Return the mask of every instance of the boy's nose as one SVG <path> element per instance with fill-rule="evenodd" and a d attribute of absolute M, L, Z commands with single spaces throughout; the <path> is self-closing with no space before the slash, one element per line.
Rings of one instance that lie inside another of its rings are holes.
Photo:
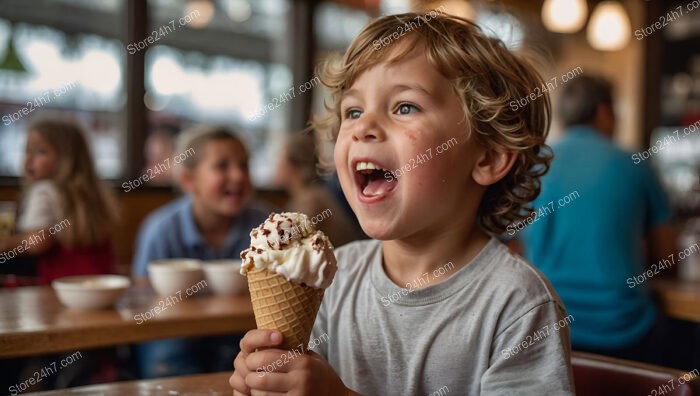
<path fill-rule="evenodd" d="M 362 141 L 366 142 L 371 141 L 379 141 L 384 140 L 385 136 L 384 131 L 375 118 L 369 115 L 365 115 L 362 120 L 357 126 L 356 130 L 353 134 L 353 141 Z"/>
<path fill-rule="evenodd" d="M 234 166 L 229 169 L 228 176 L 233 179 L 237 180 L 242 180 L 246 178 L 248 174 L 248 173 L 247 169 L 241 166 Z"/>

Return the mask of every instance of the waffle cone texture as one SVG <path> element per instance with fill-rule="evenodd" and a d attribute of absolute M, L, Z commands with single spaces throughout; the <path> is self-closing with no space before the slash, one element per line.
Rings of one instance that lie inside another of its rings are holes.
<path fill-rule="evenodd" d="M 289 350 L 296 349 L 306 352 L 311 333 L 324 291 L 289 281 L 276 273 L 266 269 L 260 270 L 254 269 L 247 272 L 248 284 L 256 322 L 258 329 L 272 329 L 280 331 L 284 336 L 282 347 Z"/>

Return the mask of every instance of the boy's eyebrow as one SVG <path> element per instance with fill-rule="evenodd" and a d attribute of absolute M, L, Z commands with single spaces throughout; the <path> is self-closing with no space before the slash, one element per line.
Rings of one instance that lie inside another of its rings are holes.
<path fill-rule="evenodd" d="M 397 92 L 401 92 L 410 90 L 414 90 L 419 91 L 424 94 L 428 96 L 433 96 L 429 91 L 418 84 L 399 84 L 391 87 L 391 90 Z M 358 89 L 349 89 L 343 93 L 341 97 L 341 101 L 345 98 L 358 95 Z"/>
<path fill-rule="evenodd" d="M 350 89 L 342 93 L 341 97 L 341 101 L 347 97 L 352 96 L 356 96 L 358 92 L 357 89 Z"/>
<path fill-rule="evenodd" d="M 400 84 L 393 87 L 392 90 L 399 92 L 402 92 L 408 90 L 416 90 L 421 92 L 425 94 L 426 95 L 431 96 L 431 93 L 420 85 L 418 84 Z"/>

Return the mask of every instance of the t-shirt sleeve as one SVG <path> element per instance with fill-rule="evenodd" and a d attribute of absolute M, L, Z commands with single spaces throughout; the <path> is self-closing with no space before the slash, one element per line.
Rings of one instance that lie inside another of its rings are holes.
<path fill-rule="evenodd" d="M 656 175 L 647 164 L 638 164 L 642 169 L 642 188 L 647 205 L 646 220 L 645 220 L 647 229 L 650 229 L 669 221 L 672 215 L 672 209 L 663 189 Z"/>
<path fill-rule="evenodd" d="M 153 221 L 155 219 L 147 219 L 142 226 L 137 236 L 136 243 L 136 247 L 133 262 L 133 277 L 148 277 L 147 267 L 149 262 L 159 259 L 169 258 L 167 244 L 162 232 L 159 232 L 158 224 Z"/>
<path fill-rule="evenodd" d="M 496 337 L 493 344 L 489 367 L 481 379 L 481 395 L 538 394 L 543 395 L 573 395 L 573 375 L 570 369 L 571 349 L 570 345 L 569 326 L 575 319 L 571 316 L 565 317 L 565 310 L 555 302 L 548 302 L 534 308 L 510 325 Z"/>
<path fill-rule="evenodd" d="M 29 188 L 22 206 L 22 210 L 18 220 L 17 229 L 21 232 L 27 232 L 33 230 L 41 229 L 52 226 L 58 222 L 59 200 L 59 195 L 55 186 L 51 183 L 41 182 Z"/>

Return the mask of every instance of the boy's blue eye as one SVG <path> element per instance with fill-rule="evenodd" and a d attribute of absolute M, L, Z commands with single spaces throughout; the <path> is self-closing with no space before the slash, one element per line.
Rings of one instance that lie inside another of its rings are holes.
<path fill-rule="evenodd" d="M 400 104 L 396 112 L 397 114 L 404 115 L 410 114 L 415 112 L 419 110 L 416 106 L 406 103 L 402 103 L 404 104 Z"/>
<path fill-rule="evenodd" d="M 362 112 L 356 109 L 351 109 L 346 111 L 346 118 L 353 119 L 357 119 L 360 117 L 361 113 Z"/>

